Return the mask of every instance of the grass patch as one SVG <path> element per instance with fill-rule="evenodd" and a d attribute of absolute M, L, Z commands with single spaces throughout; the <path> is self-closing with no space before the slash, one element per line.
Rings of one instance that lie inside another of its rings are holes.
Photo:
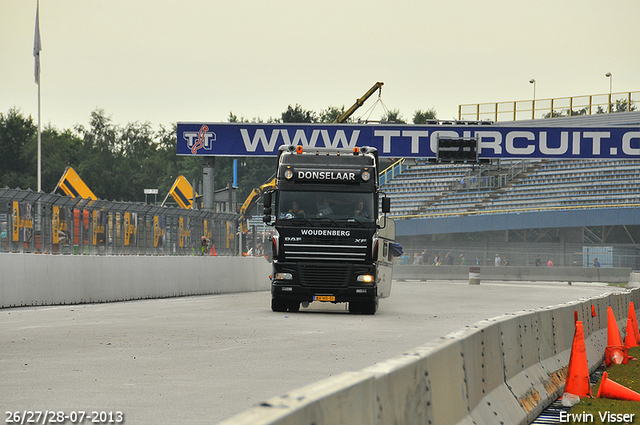
<path fill-rule="evenodd" d="M 570 414 L 578 415 L 582 414 L 581 419 L 577 421 L 572 420 L 564 423 L 575 424 L 598 424 L 602 425 L 611 424 L 640 424 L 640 402 L 636 401 L 628 401 L 600 398 L 582 398 L 580 402 L 570 410 Z M 640 360 L 639 361 L 629 361 L 629 365 L 614 365 L 606 370 L 609 376 L 609 379 L 634 391 L 640 393 Z M 602 420 L 602 415 L 606 415 L 607 412 L 616 415 L 626 414 L 633 415 L 633 420 L 629 422 L 621 421 L 622 417 L 614 417 L 613 421 Z M 629 350 L 629 355 L 639 360 L 640 358 L 640 347 L 635 347 Z M 597 395 L 601 380 L 601 376 L 598 381 L 591 389 L 593 396 Z"/>

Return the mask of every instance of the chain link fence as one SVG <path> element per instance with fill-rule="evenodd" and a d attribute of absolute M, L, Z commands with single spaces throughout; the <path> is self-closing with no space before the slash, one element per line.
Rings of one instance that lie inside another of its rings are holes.
<path fill-rule="evenodd" d="M 601 267 L 627 267 L 637 270 L 640 262 L 640 254 L 637 246 L 630 244 L 605 244 L 601 245 L 559 244 L 512 244 L 495 242 L 484 246 L 469 244 L 444 243 L 438 244 L 423 244 L 403 237 L 401 241 L 405 254 L 402 258 L 397 259 L 398 263 L 407 264 L 447 265 L 452 261 L 453 265 L 486 266 L 496 266 L 496 257 L 500 257 L 500 266 L 513 266 L 526 267 L 539 265 L 547 267 L 550 260 L 555 267 L 594 267 L 594 260 L 597 259 Z"/>
<path fill-rule="evenodd" d="M 84 199 L 27 190 L 0 188 L 0 252 L 22 252 L 54 254 L 111 255 L 235 255 L 238 251 L 238 213 L 217 213 L 210 210 L 191 210 L 134 203 Z M 203 235 L 208 243 L 203 251 Z"/>

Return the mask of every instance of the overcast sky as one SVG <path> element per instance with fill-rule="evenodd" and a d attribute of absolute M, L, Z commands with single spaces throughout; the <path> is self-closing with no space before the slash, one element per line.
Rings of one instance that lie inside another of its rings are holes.
<path fill-rule="evenodd" d="M 415 110 L 435 108 L 440 119 L 455 119 L 459 104 L 532 99 L 533 93 L 532 77 L 536 80 L 536 99 L 608 93 L 609 80 L 604 73 L 613 73 L 613 91 L 640 91 L 640 0 L 498 0 L 318 1 L 282 0 L 268 1 L 156 0 L 40 0 L 42 122 L 61 129 L 88 124 L 91 112 L 100 107 L 118 125 L 136 121 L 168 126 L 178 121 L 226 122 L 230 112 L 251 119 L 277 117 L 292 103 L 317 112 L 331 105 L 348 107 L 377 81 L 383 81 L 382 100 L 389 109 L 397 109 L 409 121 Z M 34 81 L 33 50 L 36 0 L 0 0 L 0 114 L 14 107 L 37 120 L 37 86 Z M 353 116 L 358 117 L 374 102 L 375 96 Z M 371 118 L 379 118 L 384 110 L 378 105 Z"/>

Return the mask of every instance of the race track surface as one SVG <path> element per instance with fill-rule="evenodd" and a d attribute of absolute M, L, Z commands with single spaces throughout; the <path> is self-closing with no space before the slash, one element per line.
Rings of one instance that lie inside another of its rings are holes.
<path fill-rule="evenodd" d="M 8 411 L 120 411 L 129 425 L 165 423 L 213 424 L 227 418 L 265 400 L 302 386 L 342 372 L 362 369 L 482 320 L 501 315 L 558 304 L 623 289 L 592 284 L 483 282 L 479 285 L 470 285 L 466 282 L 395 282 L 390 298 L 382 300 L 376 316 L 351 315 L 345 310 L 346 304 L 314 304 L 298 313 L 273 313 L 270 309 L 270 293 L 262 292 L 67 306 L 13 308 L 0 310 L 0 404 L 6 420 Z"/>

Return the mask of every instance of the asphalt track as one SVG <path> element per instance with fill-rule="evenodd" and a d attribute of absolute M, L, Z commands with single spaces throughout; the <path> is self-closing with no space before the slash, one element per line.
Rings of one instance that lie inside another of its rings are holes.
<path fill-rule="evenodd" d="M 123 412 L 126 423 L 131 425 L 165 423 L 213 424 L 240 412 L 262 401 L 335 374 L 362 369 L 487 318 L 576 300 L 623 289 L 594 284 L 482 282 L 479 286 L 461 282 L 395 282 L 390 298 L 381 301 L 376 316 L 349 315 L 344 304 L 314 304 L 298 313 L 271 313 L 268 292 L 261 292 L 84 305 L 0 309 L 0 405 L 6 421 L 8 411 Z"/>

